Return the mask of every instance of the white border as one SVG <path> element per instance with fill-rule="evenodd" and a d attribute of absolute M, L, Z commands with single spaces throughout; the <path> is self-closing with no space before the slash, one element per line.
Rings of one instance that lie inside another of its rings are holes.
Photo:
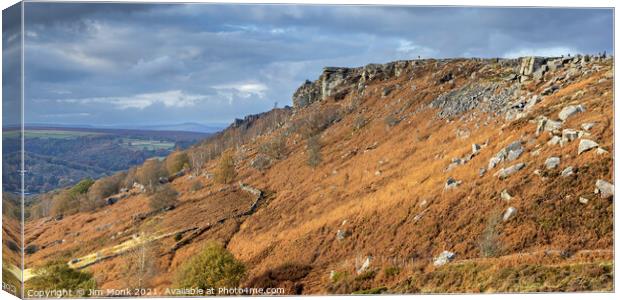
<path fill-rule="evenodd" d="M 509 0 L 505 1 L 491 0 L 454 0 L 442 1 L 416 0 L 404 1 L 388 0 L 382 1 L 374 0 L 359 0 L 351 1 L 337 0 L 333 1 L 325 0 L 299 0 L 295 1 L 273 0 L 262 1 L 256 0 L 193 1 L 167 0 L 133 1 L 120 0 L 116 1 L 66 0 L 60 2 L 108 2 L 131 3 L 258 3 L 285 4 L 343 4 L 352 5 L 356 4 L 365 5 L 402 5 L 451 6 L 485 6 L 508 7 L 607 7 L 614 8 L 614 54 L 617 47 L 616 35 L 619 27 L 615 21 L 615 9 L 618 5 L 614 1 L 594 0 L 585 1 L 581 0 L 523 0 L 519 1 Z M 420 295 L 368 296 L 377 299 L 415 298 L 420 299 L 471 299 L 478 298 L 510 300 L 526 298 L 531 299 L 578 299 L 582 298 L 593 299 L 611 299 L 616 297 L 615 293 L 552 293 L 530 294 L 479 294 L 457 295 Z M 303 298 L 312 299 L 352 299 L 362 296 L 304 296 Z M 616 242 L 619 238 L 618 229 L 618 218 L 614 214 L 614 254 Z M 5 1 L 3 0 L 0 5 L 3 10 L 19 1 L 13 0 Z M 618 170 L 617 147 L 614 147 L 614 173 Z M 614 273 L 615 292 L 620 287 L 618 274 Z M 13 296 L 6 292 L 0 291 L 0 297 L 5 298 Z M 618 81 L 614 80 L 614 97 L 617 96 Z M 620 121 L 614 116 L 614 128 L 619 128 Z M 156 299 L 196 299 L 194 298 L 153 298 Z M 615 69 L 613 78 L 618 78 L 619 72 Z M 301 298 L 302 297 L 277 297 L 283 299 Z M 614 145 L 616 144 L 617 138 L 616 132 L 614 130 Z M 52 2 L 50 1 L 25 1 L 29 2 Z M 2 109 L 0 105 L 0 122 L 2 114 Z M 2 67 L 2 63 L 0 58 L 0 70 Z M 250 299 L 250 297 L 240 297 L 244 299 Z M 0 149 L 2 144 L 0 138 Z M 0 166 L 2 160 L 0 156 Z M 2 254 L 0 250 L 0 260 Z M 2 18 L 0 14 L 0 23 Z M 614 271 L 616 270 L 614 263 Z"/>

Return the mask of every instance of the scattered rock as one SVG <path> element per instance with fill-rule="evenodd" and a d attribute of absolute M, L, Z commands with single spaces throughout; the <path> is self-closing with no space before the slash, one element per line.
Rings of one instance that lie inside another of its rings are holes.
<path fill-rule="evenodd" d="M 549 145 L 554 146 L 560 143 L 561 142 L 561 138 L 559 136 L 555 136 L 555 135 L 546 143 Z"/>
<path fill-rule="evenodd" d="M 528 110 L 530 109 L 536 104 L 540 101 L 540 97 L 538 95 L 534 95 L 525 105 L 524 109 Z"/>
<path fill-rule="evenodd" d="M 563 140 L 572 141 L 578 138 L 578 133 L 576 130 L 570 129 L 564 129 L 562 132 L 562 138 Z"/>
<path fill-rule="evenodd" d="M 592 129 L 594 127 L 595 123 L 591 122 L 589 122 L 581 124 L 581 128 L 586 131 L 588 131 Z"/>
<path fill-rule="evenodd" d="M 365 260 L 361 266 L 356 270 L 358 275 L 366 271 L 370 266 L 372 259 L 372 257 L 371 256 L 367 256 Z"/>
<path fill-rule="evenodd" d="M 595 193 L 600 194 L 602 198 L 608 198 L 614 195 L 614 185 L 604 180 L 602 180 L 598 179 L 595 184 Z"/>
<path fill-rule="evenodd" d="M 569 105 L 561 110 L 558 115 L 559 119 L 563 120 L 564 121 L 570 117 L 577 113 L 584 112 L 585 112 L 585 107 L 582 105 Z"/>
<path fill-rule="evenodd" d="M 448 190 L 456 187 L 461 184 L 461 181 L 459 181 L 451 177 L 449 177 L 446 182 L 445 185 L 445 189 Z"/>
<path fill-rule="evenodd" d="M 434 266 L 441 266 L 446 264 L 451 261 L 455 258 L 455 253 L 448 251 L 443 251 L 441 254 L 434 258 L 434 263 L 433 261 Z"/>
<path fill-rule="evenodd" d="M 525 163 L 518 163 L 514 165 L 507 168 L 502 168 L 497 174 L 497 175 L 500 179 L 504 179 L 512 175 L 525 167 Z"/>
<path fill-rule="evenodd" d="M 588 198 L 583 197 L 579 197 L 579 202 L 582 204 L 588 204 L 589 200 Z"/>
<path fill-rule="evenodd" d="M 501 193 L 500 195 L 501 199 L 506 200 L 504 201 L 509 201 L 513 198 L 508 192 L 505 188 Z"/>
<path fill-rule="evenodd" d="M 517 148 L 519 149 L 511 150 L 510 150 L 507 156 L 507 161 L 513 161 L 517 159 L 523 152 L 524 151 L 523 148 Z"/>
<path fill-rule="evenodd" d="M 599 147 L 598 147 L 596 151 L 596 154 L 599 155 L 608 154 L 609 152 L 603 148 Z"/>
<path fill-rule="evenodd" d="M 480 168 L 479 171 L 479 175 L 480 177 L 484 176 L 485 172 L 486 174 L 486 169 L 484 168 Z"/>
<path fill-rule="evenodd" d="M 337 240 L 344 240 L 350 233 L 346 230 L 338 230 L 336 234 Z"/>
<path fill-rule="evenodd" d="M 539 156 L 541 151 L 540 147 L 539 149 L 534 150 L 529 154 L 532 156 Z"/>
<path fill-rule="evenodd" d="M 560 162 L 560 158 L 558 157 L 550 157 L 545 161 L 545 165 L 547 169 L 553 169 L 559 166 Z"/>
<path fill-rule="evenodd" d="M 566 168 L 561 172 L 560 176 L 561 175 L 563 177 L 567 177 L 573 175 L 574 173 L 573 168 L 574 167 L 570 166 Z"/>
<path fill-rule="evenodd" d="M 517 210 L 513 207 L 508 207 L 503 216 L 503 221 L 507 221 L 515 215 Z"/>
<path fill-rule="evenodd" d="M 578 155 L 582 153 L 597 147 L 599 146 L 597 143 L 591 140 L 585 139 L 581 139 L 579 144 L 578 151 Z"/>
<path fill-rule="evenodd" d="M 562 126 L 562 124 L 560 121 L 546 120 L 545 124 L 544 125 L 544 130 L 547 131 L 552 132 L 560 130 Z"/>
<path fill-rule="evenodd" d="M 481 146 L 477 144 L 472 144 L 472 153 L 473 155 L 477 155 L 480 151 L 481 150 Z"/>

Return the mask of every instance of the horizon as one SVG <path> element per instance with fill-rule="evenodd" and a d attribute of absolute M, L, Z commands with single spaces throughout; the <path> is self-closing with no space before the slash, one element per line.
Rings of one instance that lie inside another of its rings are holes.
<path fill-rule="evenodd" d="M 613 9 L 517 8 L 387 6 L 298 5 L 158 4 L 95 3 L 28 3 L 25 7 L 25 123 L 80 124 L 95 126 L 143 126 L 180 123 L 231 124 L 235 119 L 291 104 L 294 91 L 306 80 L 315 80 L 325 66 L 356 67 L 376 63 L 423 58 L 514 58 L 524 56 L 553 56 L 613 52 L 611 24 L 613 17 Z M 13 99 L 16 95 L 10 81 L 4 86 L 3 99 Z M 10 26 L 5 26 L 4 45 L 15 35 Z M 22 123 L 6 117 L 6 123 Z M 4 49 L 8 59 L 12 49 Z"/>

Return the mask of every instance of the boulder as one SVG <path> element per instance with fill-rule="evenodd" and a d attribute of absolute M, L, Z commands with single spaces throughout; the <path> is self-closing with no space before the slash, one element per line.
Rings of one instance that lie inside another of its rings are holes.
<path fill-rule="evenodd" d="M 572 141 L 578 138 L 578 133 L 576 130 L 570 129 L 565 129 L 563 130 L 562 131 L 562 138 L 563 140 Z"/>
<path fill-rule="evenodd" d="M 596 154 L 599 155 L 608 154 L 609 152 L 603 148 L 599 147 L 598 147 L 596 151 Z"/>
<path fill-rule="evenodd" d="M 524 151 L 523 148 L 517 148 L 519 149 L 511 150 L 509 151 L 507 157 L 507 161 L 513 161 L 517 159 L 523 152 Z"/>
<path fill-rule="evenodd" d="M 608 198 L 614 195 L 614 185 L 604 180 L 598 179 L 595 184 L 595 193 L 600 194 L 602 198 Z"/>
<path fill-rule="evenodd" d="M 553 169 L 559 166 L 560 162 L 560 158 L 558 157 L 550 157 L 545 161 L 545 165 L 547 169 Z"/>
<path fill-rule="evenodd" d="M 508 207 L 503 216 L 503 221 L 507 221 L 513 217 L 516 214 L 517 210 L 516 208 L 512 207 Z"/>
<path fill-rule="evenodd" d="M 544 125 L 544 130 L 546 131 L 553 132 L 557 130 L 560 130 L 562 126 L 562 123 L 559 121 L 550 120 L 546 120 L 545 124 Z"/>
<path fill-rule="evenodd" d="M 461 184 L 461 181 L 459 181 L 451 177 L 449 177 L 446 182 L 445 185 L 445 189 L 448 190 L 456 187 Z"/>
<path fill-rule="evenodd" d="M 512 175 L 525 167 L 525 164 L 523 163 L 518 163 L 516 164 L 506 168 L 502 168 L 497 174 L 496 172 L 497 176 L 501 179 L 504 179 Z"/>
<path fill-rule="evenodd" d="M 546 143 L 549 145 L 554 146 L 560 143 L 561 142 L 561 138 L 559 136 L 555 136 L 555 135 Z"/>
<path fill-rule="evenodd" d="M 537 95 L 535 95 L 525 104 L 524 109 L 528 110 L 530 109 L 536 104 L 540 101 L 540 97 Z"/>
<path fill-rule="evenodd" d="M 498 165 L 503 159 L 503 158 L 496 156 L 494 156 L 489 160 L 488 169 L 491 169 Z"/>
<path fill-rule="evenodd" d="M 345 230 L 338 230 L 336 234 L 337 240 L 344 240 L 349 234 L 349 232 Z"/>
<path fill-rule="evenodd" d="M 578 148 L 578 155 L 589 150 L 594 149 L 592 148 L 597 148 L 599 145 L 595 142 L 591 140 L 585 139 L 581 139 Z"/>
<path fill-rule="evenodd" d="M 589 200 L 588 198 L 583 197 L 579 197 L 579 202 L 582 204 L 588 204 Z"/>
<path fill-rule="evenodd" d="M 477 144 L 472 144 L 472 152 L 470 152 L 474 155 L 477 155 L 480 151 L 481 150 L 481 146 Z"/>
<path fill-rule="evenodd" d="M 591 122 L 589 122 L 581 124 L 581 128 L 586 131 L 588 131 L 592 129 L 594 127 L 595 123 Z"/>
<path fill-rule="evenodd" d="M 446 264 L 451 261 L 455 258 L 455 253 L 448 251 L 443 251 L 441 254 L 436 257 L 435 257 L 433 262 L 434 266 L 441 266 Z"/>
<path fill-rule="evenodd" d="M 501 199 L 506 201 L 510 201 L 512 198 L 512 197 L 505 188 L 500 194 Z"/>
<path fill-rule="evenodd" d="M 563 121 L 567 120 L 567 119 L 575 114 L 585 111 L 585 107 L 582 105 L 569 105 L 561 110 L 558 115 L 559 119 Z"/>
<path fill-rule="evenodd" d="M 567 177 L 572 175 L 574 174 L 574 170 L 572 166 L 570 166 L 566 168 L 561 172 L 560 176 L 561 175 L 563 177 Z"/>
<path fill-rule="evenodd" d="M 486 173 L 486 169 L 484 168 L 480 168 L 479 171 L 479 177 L 485 176 L 483 175 Z"/>
<path fill-rule="evenodd" d="M 356 270 L 357 274 L 359 274 L 363 273 L 367 270 L 369 269 L 372 259 L 372 257 L 368 255 L 360 267 Z"/>

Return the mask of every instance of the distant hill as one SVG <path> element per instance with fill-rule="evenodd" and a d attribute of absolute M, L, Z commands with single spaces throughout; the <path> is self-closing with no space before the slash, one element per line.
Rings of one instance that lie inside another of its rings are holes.
<path fill-rule="evenodd" d="M 99 125 L 77 124 L 63 124 L 41 123 L 36 123 L 26 124 L 26 127 L 35 128 L 77 128 L 100 129 L 146 130 L 157 131 L 179 131 L 203 133 L 215 133 L 225 128 L 229 124 L 220 123 L 208 124 L 204 124 L 193 122 L 187 122 L 185 123 L 157 124 L 149 125 L 138 125 L 134 124 L 116 125 Z"/>
<path fill-rule="evenodd" d="M 142 163 L 148 158 L 167 155 L 177 148 L 184 149 L 210 136 L 211 133 L 166 130 L 122 129 L 71 127 L 54 127 L 39 125 L 27 125 L 25 129 L 26 169 L 28 173 L 25 180 L 26 193 L 40 193 L 72 185 L 84 177 L 97 178 L 121 171 Z M 14 171 L 3 178 L 5 190 L 10 191 L 19 191 L 20 184 L 17 176 L 10 176 L 18 171 L 12 167 L 19 165 L 20 156 L 16 154 L 19 149 L 18 133 L 14 131 L 3 131 L 3 164 L 6 169 Z"/>

